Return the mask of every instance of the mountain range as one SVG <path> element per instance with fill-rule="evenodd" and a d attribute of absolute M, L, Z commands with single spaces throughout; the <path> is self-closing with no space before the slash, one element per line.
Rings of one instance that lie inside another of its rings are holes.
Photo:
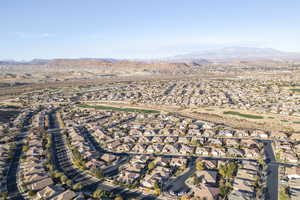
<path fill-rule="evenodd" d="M 300 53 L 288 52 L 281 51 L 270 48 L 265 48 L 243 47 L 226 47 L 224 48 L 218 49 L 204 50 L 193 53 L 186 54 L 174 56 L 175 57 L 168 58 L 168 60 L 177 61 L 189 61 L 203 59 L 211 61 L 224 61 L 247 60 L 264 60 L 287 61 L 300 61 Z"/>
<path fill-rule="evenodd" d="M 151 62 L 191 62 L 199 64 L 205 64 L 213 62 L 220 62 L 243 61 L 268 60 L 277 61 L 300 61 L 300 53 L 279 51 L 275 49 L 269 48 L 240 47 L 239 47 L 224 47 L 226 48 L 203 50 L 197 52 L 179 55 L 174 56 L 165 58 L 148 60 L 140 59 L 136 60 L 124 59 L 102 58 L 88 58 L 66 59 L 34 59 L 30 61 L 20 61 L 8 60 L 0 61 L 0 65 L 20 65 L 18 64 L 27 65 L 59 65 L 63 64 L 68 65 L 83 65 L 85 64 L 98 66 L 104 64 L 135 62 L 141 63 L 142 62 L 148 63 Z"/>

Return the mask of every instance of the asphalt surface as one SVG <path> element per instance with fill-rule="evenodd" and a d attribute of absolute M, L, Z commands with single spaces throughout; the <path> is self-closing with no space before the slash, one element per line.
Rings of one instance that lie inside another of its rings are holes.
<path fill-rule="evenodd" d="M 275 155 L 272 146 L 272 142 L 270 141 L 264 141 L 265 147 L 264 145 L 264 149 L 267 161 L 267 186 L 266 199 L 277 200 L 278 200 L 278 171 L 279 165 L 276 161 Z"/>
<path fill-rule="evenodd" d="M 22 153 L 22 149 L 23 145 L 22 140 L 23 140 L 25 136 L 25 132 L 29 131 L 28 130 L 27 126 L 30 125 L 30 120 L 33 114 L 34 113 L 30 113 L 26 118 L 23 123 L 23 128 L 21 129 L 21 133 L 19 133 L 15 138 L 16 143 L 17 141 L 16 149 L 14 150 L 14 154 L 8 170 L 6 184 L 7 182 L 7 186 L 8 198 L 12 200 L 22 200 L 24 199 L 20 191 L 19 190 L 17 183 L 17 174 L 20 160 Z"/>
<path fill-rule="evenodd" d="M 9 199 L 16 200 L 20 199 L 24 199 L 21 194 L 21 193 L 18 188 L 17 183 L 17 173 L 20 159 L 22 151 L 22 148 L 23 144 L 18 144 L 15 150 L 15 152 L 13 158 L 8 171 L 7 182 L 7 187 Z"/>

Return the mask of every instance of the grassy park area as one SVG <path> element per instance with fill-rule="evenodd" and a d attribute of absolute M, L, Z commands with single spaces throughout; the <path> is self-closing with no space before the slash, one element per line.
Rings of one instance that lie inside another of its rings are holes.
<path fill-rule="evenodd" d="M 261 116 L 248 114 L 244 114 L 239 112 L 233 111 L 227 111 L 223 112 L 223 114 L 228 115 L 234 115 L 247 118 L 254 119 L 262 119 L 265 117 Z"/>
<path fill-rule="evenodd" d="M 295 89 L 289 89 L 294 92 L 300 93 L 300 89 L 293 88 Z"/>
<path fill-rule="evenodd" d="M 143 109 L 127 108 L 114 107 L 110 106 L 94 105 L 79 104 L 78 107 L 85 108 L 90 108 L 102 110 L 119 111 L 127 112 L 131 112 L 148 113 L 160 113 L 160 111 L 154 110 Z"/>

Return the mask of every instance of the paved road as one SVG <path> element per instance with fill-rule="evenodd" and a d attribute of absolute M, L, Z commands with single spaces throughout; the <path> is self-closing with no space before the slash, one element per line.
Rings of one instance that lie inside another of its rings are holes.
<path fill-rule="evenodd" d="M 17 145 L 13 158 L 8 171 L 7 183 L 7 187 L 9 199 L 15 200 L 24 199 L 21 194 L 21 193 L 18 188 L 17 183 L 17 175 L 19 163 L 22 151 L 22 146 L 24 145 L 20 143 L 20 144 Z"/>
<path fill-rule="evenodd" d="M 274 152 L 272 146 L 272 142 L 270 141 L 263 141 L 265 145 L 264 148 L 265 153 L 267 161 L 268 166 L 267 169 L 267 186 L 266 199 L 277 200 L 278 200 L 278 171 L 279 165 L 276 161 Z"/>
<path fill-rule="evenodd" d="M 196 171 L 195 166 L 195 158 L 193 158 L 190 162 L 188 169 L 182 174 L 166 184 L 164 187 L 164 190 L 175 193 L 176 194 L 181 193 L 185 193 L 189 191 L 190 189 L 185 183 L 186 180 Z"/>
<path fill-rule="evenodd" d="M 18 134 L 15 138 L 15 141 L 17 141 L 16 149 L 15 149 L 13 157 L 8 170 L 6 184 L 7 182 L 7 187 L 8 195 L 9 199 L 14 200 L 22 200 L 24 199 L 20 191 L 19 190 L 17 183 L 18 182 L 17 178 L 17 174 L 20 160 L 22 152 L 23 143 L 22 142 L 25 136 L 25 134 L 28 130 L 27 126 L 30 125 L 30 120 L 33 114 L 34 113 L 29 113 L 26 117 L 24 121 L 22 126 L 25 128 L 20 129 L 22 133 Z"/>

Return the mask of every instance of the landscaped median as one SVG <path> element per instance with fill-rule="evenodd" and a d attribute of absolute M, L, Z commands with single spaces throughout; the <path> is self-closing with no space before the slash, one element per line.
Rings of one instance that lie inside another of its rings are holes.
<path fill-rule="evenodd" d="M 155 114 L 156 113 L 160 113 L 160 111 L 154 110 L 143 109 L 129 108 L 124 108 L 108 106 L 98 105 L 91 105 L 83 104 L 79 104 L 78 107 L 83 108 L 91 108 L 99 110 L 106 110 L 115 111 L 132 112 L 147 113 L 151 114 L 151 113 Z"/>
<path fill-rule="evenodd" d="M 239 112 L 233 111 L 226 111 L 222 113 L 225 115 L 234 115 L 247 118 L 254 119 L 261 119 L 265 118 L 263 116 L 248 114 L 244 114 Z"/>

